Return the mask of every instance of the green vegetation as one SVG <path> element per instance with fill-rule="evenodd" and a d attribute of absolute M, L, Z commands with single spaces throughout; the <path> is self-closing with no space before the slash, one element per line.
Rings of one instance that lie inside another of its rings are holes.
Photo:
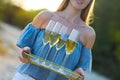
<path fill-rule="evenodd" d="M 93 50 L 93 69 L 96 71 L 109 77 L 113 80 L 119 80 L 120 66 L 120 21 L 120 15 L 119 17 L 120 9 L 119 0 L 96 0 L 95 9 L 95 13 L 94 22 L 90 25 L 95 29 L 96 33 L 96 39 L 95 44 Z M 3 21 L 7 22 L 11 24 L 16 25 L 22 28 L 26 26 L 29 22 L 31 22 L 35 15 L 39 13 L 42 10 L 34 11 L 26 11 L 20 8 L 15 6 L 8 3 L 6 4 L 1 4 L 0 2 L 0 5 L 2 5 L 2 7 L 0 7 L 0 19 Z"/>
<path fill-rule="evenodd" d="M 120 22 L 120 18 L 119 14 L 120 10 L 119 0 L 113 0 L 115 1 L 109 0 L 96 0 L 95 11 L 95 19 L 93 24 L 91 25 L 93 25 L 95 30 L 96 30 L 96 40 L 93 52 L 93 68 L 97 71 L 111 78 L 113 79 L 111 80 L 119 80 L 120 66 L 120 25 L 119 20 Z"/>
<path fill-rule="evenodd" d="M 0 20 L 7 22 L 7 23 L 15 25 L 21 27 L 19 28 L 24 28 L 28 22 L 29 24 L 33 19 L 40 11 L 45 10 L 45 9 L 38 10 L 36 11 L 34 10 L 26 11 L 21 8 L 11 4 L 12 3 L 1 3 L 0 6 L 1 4 L 0 9 Z"/>

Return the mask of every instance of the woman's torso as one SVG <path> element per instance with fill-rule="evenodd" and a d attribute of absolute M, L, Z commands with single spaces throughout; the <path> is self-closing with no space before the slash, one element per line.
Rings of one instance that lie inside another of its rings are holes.
<path fill-rule="evenodd" d="M 47 70 L 32 64 L 23 64 L 25 63 L 21 64 L 18 68 L 18 71 L 22 73 L 25 73 L 33 77 L 34 78 L 36 78 L 38 80 L 46 80 L 46 79 L 48 76 L 50 71 Z M 33 54 L 34 54 L 41 57 L 45 58 L 46 55 L 49 48 L 50 48 L 48 43 L 47 45 L 46 45 L 44 49 L 44 51 L 40 51 L 43 49 L 41 49 L 43 46 L 42 38 L 44 33 L 45 29 L 41 29 L 37 35 L 36 40 L 34 43 L 33 48 Z M 83 45 L 82 41 L 80 40 L 79 40 L 76 48 L 69 56 L 67 62 L 66 60 L 66 64 L 65 67 L 70 69 L 73 70 L 75 69 L 77 63 L 78 63 L 80 56 L 81 49 Z M 65 46 L 63 46 L 57 53 L 57 55 L 54 60 L 53 57 L 56 51 L 56 47 L 54 46 L 53 46 L 49 53 L 48 58 L 47 56 L 47 60 L 55 62 L 57 64 L 61 65 L 66 54 L 65 50 Z M 60 22 L 66 26 L 68 26 L 70 30 L 70 28 L 76 28 L 77 30 L 76 24 L 72 24 L 68 22 L 68 21 L 61 17 L 56 14 L 54 14 L 54 16 L 50 19 Z M 67 80 L 67 79 L 57 74 L 55 74 L 53 78 L 53 76 L 50 77 L 50 80 Z M 45 24 L 46 26 L 47 22 L 44 24 L 43 23 L 43 27 L 46 27 L 44 26 Z M 68 31 L 68 35 L 69 37 L 69 32 L 71 31 Z M 43 52 L 42 53 L 42 54 L 39 53 Z"/>

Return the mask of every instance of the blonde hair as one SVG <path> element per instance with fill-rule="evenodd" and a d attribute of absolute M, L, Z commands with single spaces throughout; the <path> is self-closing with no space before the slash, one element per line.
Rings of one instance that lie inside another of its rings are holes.
<path fill-rule="evenodd" d="M 93 18 L 93 12 L 95 1 L 96 0 L 90 0 L 90 1 L 86 8 L 82 10 L 82 11 L 80 16 L 83 21 L 87 24 L 90 24 L 91 18 L 92 16 Z M 64 10 L 68 5 L 70 0 L 63 0 L 59 7 L 58 7 L 57 11 L 59 12 Z"/>

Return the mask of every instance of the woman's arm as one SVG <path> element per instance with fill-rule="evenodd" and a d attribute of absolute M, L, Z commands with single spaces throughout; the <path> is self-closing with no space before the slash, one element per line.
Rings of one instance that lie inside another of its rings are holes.
<path fill-rule="evenodd" d="M 91 68 L 91 64 L 92 58 L 91 50 L 93 46 L 95 41 L 95 36 L 96 38 L 94 30 L 90 27 L 88 27 L 85 32 L 84 35 L 85 33 L 85 42 L 86 40 L 84 47 L 82 48 L 81 55 L 79 62 L 76 69 L 75 70 L 76 72 L 80 74 L 80 75 L 84 77 L 85 74 L 84 73 L 85 68 L 86 69 L 90 69 Z M 84 66 L 84 70 L 83 68 Z"/>
<path fill-rule="evenodd" d="M 88 27 L 88 29 L 86 31 L 85 35 L 86 43 L 84 47 L 89 48 L 87 49 L 92 49 L 93 46 L 95 41 L 96 35 L 94 29 L 92 27 Z"/>
<path fill-rule="evenodd" d="M 41 12 L 33 19 L 32 24 L 28 24 L 24 30 L 23 31 L 17 42 L 17 47 L 18 45 L 21 49 L 21 52 L 19 54 L 19 58 L 21 62 L 25 63 L 29 63 L 29 61 L 23 57 L 24 52 L 28 52 L 28 53 L 32 51 L 30 50 L 34 50 L 32 48 L 34 44 L 35 40 L 35 38 L 40 30 L 41 29 L 43 29 L 45 24 L 46 24 L 48 20 L 52 17 L 52 13 L 47 11 L 42 11 L 44 12 Z"/>

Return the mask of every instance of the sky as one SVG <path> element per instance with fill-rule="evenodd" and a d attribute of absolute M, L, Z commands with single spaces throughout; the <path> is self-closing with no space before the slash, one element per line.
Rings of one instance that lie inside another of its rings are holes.
<path fill-rule="evenodd" d="M 13 3 L 20 6 L 26 10 L 31 10 L 31 9 L 35 10 L 43 8 L 47 8 L 48 10 L 55 11 L 58 7 L 62 1 L 63 0 L 12 0 Z"/>

